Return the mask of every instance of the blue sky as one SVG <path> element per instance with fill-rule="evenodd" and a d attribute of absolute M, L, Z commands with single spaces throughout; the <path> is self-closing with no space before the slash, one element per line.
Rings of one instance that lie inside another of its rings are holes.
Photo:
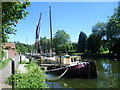
<path fill-rule="evenodd" d="M 35 35 L 36 25 L 38 22 L 40 12 L 42 12 L 41 28 L 40 32 L 40 36 L 42 37 L 47 36 L 45 37 L 50 38 L 49 20 L 49 4 L 51 4 L 52 8 L 52 19 L 53 37 L 57 30 L 65 30 L 65 32 L 69 34 L 72 42 L 77 42 L 80 32 L 83 31 L 88 37 L 91 33 L 91 28 L 98 22 L 107 22 L 108 20 L 108 18 L 107 17 L 112 15 L 114 11 L 114 10 L 118 5 L 118 3 L 116 2 L 50 2 L 52 3 L 46 2 L 31 2 L 31 7 L 29 7 L 25 10 L 29 12 L 29 15 L 24 19 L 26 20 L 20 20 L 15 29 L 17 29 L 16 35 L 9 35 L 10 37 L 9 41 L 18 41 L 22 43 L 33 44 L 35 41 Z"/>

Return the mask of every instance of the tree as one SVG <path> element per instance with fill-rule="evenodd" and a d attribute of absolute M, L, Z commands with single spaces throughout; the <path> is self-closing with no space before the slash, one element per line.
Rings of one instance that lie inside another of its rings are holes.
<path fill-rule="evenodd" d="M 109 19 L 108 24 L 107 22 L 106 35 L 107 41 L 107 45 L 109 49 L 109 52 L 113 51 L 112 50 L 112 48 L 117 41 L 116 40 L 120 41 L 119 40 L 120 36 L 120 6 L 116 9 L 115 9 L 114 13 Z"/>
<path fill-rule="evenodd" d="M 101 42 L 101 37 L 100 36 L 95 34 L 91 34 L 87 40 L 87 51 L 91 53 L 95 53 L 100 52 Z"/>
<path fill-rule="evenodd" d="M 50 48 L 50 39 L 47 39 L 45 36 L 44 38 L 40 37 L 40 42 L 39 40 L 40 46 L 40 48 L 43 53 L 48 53 Z"/>
<path fill-rule="evenodd" d="M 114 53 L 120 54 L 120 39 L 113 45 L 112 50 Z"/>
<path fill-rule="evenodd" d="M 87 37 L 85 33 L 84 32 L 80 32 L 78 43 L 78 48 L 79 52 L 84 53 L 86 50 L 86 43 Z"/>
<path fill-rule="evenodd" d="M 93 26 L 92 29 L 92 33 L 100 36 L 102 40 L 103 37 L 103 40 L 106 33 L 106 23 L 102 22 L 99 22 Z"/>
<path fill-rule="evenodd" d="M 8 34 L 16 34 L 14 33 L 18 30 L 16 30 L 12 27 L 16 27 L 16 25 L 18 22 L 18 20 L 23 19 L 25 18 L 28 13 L 28 12 L 25 11 L 25 10 L 29 5 L 30 7 L 30 2 L 2 2 L 2 42 L 7 42 L 8 37 L 9 39 Z"/>
<path fill-rule="evenodd" d="M 107 46 L 106 43 L 107 45 L 106 38 L 106 31 L 107 23 L 101 22 L 99 22 L 93 26 L 92 29 L 92 34 L 94 34 L 98 36 L 100 36 L 100 40 L 102 40 L 100 42 L 101 46 L 100 44 L 100 49 L 98 49 L 102 52 L 107 51 L 105 50 L 109 50 L 105 47 Z M 98 43 L 99 43 L 99 42 L 98 41 Z"/>
<path fill-rule="evenodd" d="M 30 45 L 18 42 L 14 42 L 16 43 L 16 49 L 18 53 L 22 52 L 23 53 L 31 53 L 32 50 L 33 52 L 33 45 Z"/>
<path fill-rule="evenodd" d="M 58 30 L 55 34 L 54 38 L 53 38 L 53 45 L 55 49 L 56 52 L 61 51 L 64 45 L 68 44 L 70 42 L 70 37 L 69 37 L 69 34 L 67 34 L 64 30 Z M 66 46 L 65 46 L 66 47 Z M 65 49 L 66 49 L 66 48 Z"/>

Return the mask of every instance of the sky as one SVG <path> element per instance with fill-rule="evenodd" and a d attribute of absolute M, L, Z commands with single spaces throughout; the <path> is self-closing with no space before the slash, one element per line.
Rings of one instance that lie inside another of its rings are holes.
<path fill-rule="evenodd" d="M 92 27 L 98 22 L 106 22 L 109 20 L 108 17 L 109 16 L 113 15 L 114 9 L 117 8 L 118 4 L 117 2 L 31 2 L 31 7 L 29 7 L 25 10 L 29 12 L 29 13 L 25 19 L 26 20 L 19 20 L 19 22 L 15 28 L 16 29 L 17 29 L 16 35 L 9 35 L 10 37 L 11 38 L 7 41 L 13 41 L 11 42 L 17 41 L 28 44 L 34 44 L 35 42 L 35 36 L 36 26 L 38 22 L 40 16 L 40 12 L 42 12 L 42 16 L 40 28 L 40 37 L 44 37 L 45 36 L 48 38 L 50 38 L 49 19 L 49 6 L 51 3 L 52 11 L 52 24 L 53 36 L 54 38 L 54 34 L 58 31 L 56 30 L 65 30 L 66 33 L 70 35 L 70 40 L 73 42 L 78 42 L 78 38 L 81 31 L 83 31 L 88 37 L 92 32 Z"/>

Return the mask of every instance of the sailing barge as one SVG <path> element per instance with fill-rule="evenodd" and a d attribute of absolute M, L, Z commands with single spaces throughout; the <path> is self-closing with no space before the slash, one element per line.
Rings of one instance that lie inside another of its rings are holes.
<path fill-rule="evenodd" d="M 49 72 L 54 73 L 61 76 L 58 77 L 61 78 L 63 76 L 73 78 L 71 77 L 76 78 L 97 78 L 97 72 L 95 62 L 87 61 L 82 61 L 80 56 L 74 56 L 64 55 L 66 56 L 62 56 L 60 60 L 60 65 L 58 66 L 51 66 L 47 67 L 48 71 Z M 40 50 L 40 46 L 38 45 L 41 45 L 37 42 L 39 42 L 40 23 L 42 15 L 42 11 L 40 14 L 40 18 L 36 29 L 36 40 L 35 44 L 36 48 L 36 54 L 40 53 L 41 52 Z M 51 6 L 49 6 L 50 16 L 50 42 L 51 40 L 50 48 L 50 56 L 48 61 L 50 61 L 50 59 L 53 58 L 53 51 L 52 40 L 53 42 L 52 37 L 52 26 L 51 11 Z M 51 61 L 56 61 L 54 60 L 56 59 L 52 60 Z"/>
<path fill-rule="evenodd" d="M 48 69 L 48 73 L 57 74 L 55 75 L 60 75 L 64 73 L 64 75 L 62 76 L 69 78 L 97 78 L 97 73 L 96 66 L 95 62 L 89 61 L 82 61 L 80 56 L 72 56 L 66 55 L 61 57 L 61 62 L 60 60 L 61 64 L 60 66 L 50 66 L 46 69 Z"/>

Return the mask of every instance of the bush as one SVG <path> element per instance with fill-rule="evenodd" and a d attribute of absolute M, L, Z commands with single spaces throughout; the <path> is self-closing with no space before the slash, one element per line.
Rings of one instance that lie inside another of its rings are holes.
<path fill-rule="evenodd" d="M 19 64 L 28 64 L 28 61 L 24 60 L 24 61 L 19 62 Z"/>
<path fill-rule="evenodd" d="M 30 64 L 26 65 L 26 69 L 27 68 L 29 72 L 25 73 L 18 73 L 18 72 L 13 76 L 15 81 L 15 88 L 47 88 L 47 84 L 45 82 L 46 77 L 42 72 L 40 68 L 38 69 L 36 69 L 37 65 L 36 67 L 35 63 L 31 62 Z M 12 76 L 8 78 L 7 83 L 10 85 L 12 85 Z"/>
<path fill-rule="evenodd" d="M 6 56 L 5 53 L 1 47 L 0 48 L 0 62 L 4 59 L 2 58 Z"/>

